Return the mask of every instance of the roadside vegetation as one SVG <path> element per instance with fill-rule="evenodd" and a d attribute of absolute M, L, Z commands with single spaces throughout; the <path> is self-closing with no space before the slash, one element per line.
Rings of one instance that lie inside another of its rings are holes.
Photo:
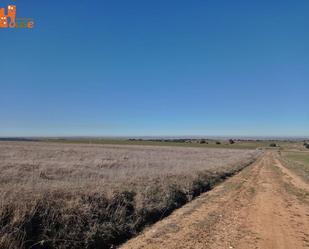
<path fill-rule="evenodd" d="M 238 150 L 140 146 L 101 145 L 40 143 L 31 142 L 0 142 L 0 248 L 20 249 L 41 248 L 47 249 L 56 248 L 62 249 L 71 248 L 109 248 L 122 242 L 133 236 L 147 226 L 161 219 L 202 193 L 211 189 L 215 184 L 236 173 L 256 159 L 260 152 L 256 150 Z"/>
<path fill-rule="evenodd" d="M 299 175 L 303 179 L 307 182 L 309 183 L 309 152 L 299 151 L 288 151 L 290 152 L 285 152 L 284 151 L 283 156 L 285 163 L 285 165 Z"/>

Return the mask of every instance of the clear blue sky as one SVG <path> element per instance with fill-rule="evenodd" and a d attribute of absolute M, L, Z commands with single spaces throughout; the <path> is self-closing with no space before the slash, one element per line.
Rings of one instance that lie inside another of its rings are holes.
<path fill-rule="evenodd" d="M 57 0 L 40 2 L 36 0 L 0 0 L 0 7 L 10 3 L 17 4 L 17 17 L 33 17 L 37 26 L 32 30 L 10 30 L 0 29 L 1 58 L 0 67 L 0 136 L 37 136 L 106 135 L 113 136 L 132 135 L 200 135 L 309 136 L 309 0 L 292 1 L 262 0 L 257 1 L 205 0 L 139 0 L 61 1 Z"/>

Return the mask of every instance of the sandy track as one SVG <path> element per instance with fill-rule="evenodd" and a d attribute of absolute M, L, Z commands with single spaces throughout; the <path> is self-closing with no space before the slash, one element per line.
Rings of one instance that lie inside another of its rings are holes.
<path fill-rule="evenodd" d="M 184 207 L 176 211 L 169 217 L 156 224 L 137 237 L 122 246 L 121 249 L 139 249 L 143 248 L 152 249 L 181 249 L 188 248 L 197 249 L 208 248 L 212 249 L 231 248 L 249 249 L 253 248 L 266 249 L 284 248 L 288 249 L 309 248 L 309 214 L 308 185 L 282 165 L 277 154 L 273 152 L 266 152 L 258 161 L 235 176 L 208 193 L 201 196 Z"/>

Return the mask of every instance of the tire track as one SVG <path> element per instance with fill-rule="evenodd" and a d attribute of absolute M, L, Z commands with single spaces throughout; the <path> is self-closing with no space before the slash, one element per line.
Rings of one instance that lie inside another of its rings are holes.
<path fill-rule="evenodd" d="M 120 249 L 163 249 L 183 249 L 187 248 L 198 249 L 211 248 L 209 249 L 237 248 L 244 249 L 259 248 L 263 249 L 278 248 L 296 249 L 301 248 L 309 248 L 309 236 L 306 231 L 309 231 L 309 216 L 308 203 L 300 200 L 293 192 L 288 190 L 287 185 L 303 189 L 308 186 L 293 175 L 293 182 L 288 182 L 284 174 L 287 174 L 286 168 L 281 164 L 274 152 L 265 152 L 261 158 L 238 174 L 180 209 L 175 211 L 172 215 L 146 230 L 140 235 L 123 245 Z"/>

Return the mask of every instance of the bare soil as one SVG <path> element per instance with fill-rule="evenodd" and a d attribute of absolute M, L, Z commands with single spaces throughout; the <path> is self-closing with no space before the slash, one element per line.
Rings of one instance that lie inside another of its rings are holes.
<path fill-rule="evenodd" d="M 170 216 L 144 231 L 142 234 L 123 245 L 120 249 L 139 249 L 143 248 L 152 249 L 180 249 L 185 248 L 200 249 L 204 248 L 211 249 L 231 248 L 248 249 L 254 248 L 269 249 L 284 248 L 288 249 L 309 248 L 309 185 L 288 169 L 281 163 L 280 156 L 274 151 L 266 151 L 255 163 L 217 187 L 176 211 Z"/>

